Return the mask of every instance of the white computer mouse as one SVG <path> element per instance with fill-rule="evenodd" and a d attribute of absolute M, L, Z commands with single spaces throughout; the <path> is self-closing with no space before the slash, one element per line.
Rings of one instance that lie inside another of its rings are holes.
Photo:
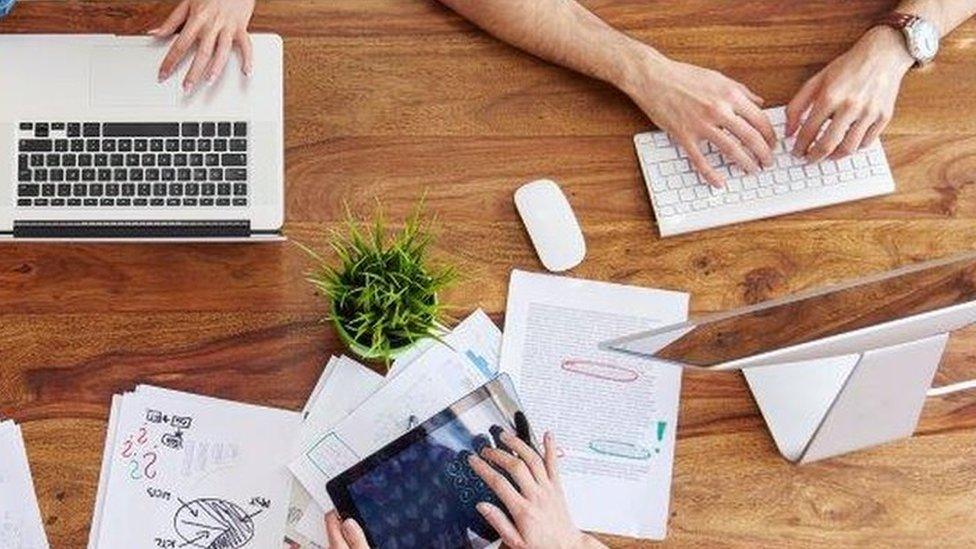
<path fill-rule="evenodd" d="M 525 184 L 516 191 L 514 197 L 515 204 L 538 255 L 545 268 L 553 272 L 561 272 L 572 268 L 582 262 L 586 253 L 585 241 L 576 217 L 566 197 L 558 185 L 554 181 L 542 179 Z"/>

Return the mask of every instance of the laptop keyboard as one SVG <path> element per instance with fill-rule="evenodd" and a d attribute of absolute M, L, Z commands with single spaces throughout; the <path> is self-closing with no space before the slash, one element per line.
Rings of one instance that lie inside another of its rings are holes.
<path fill-rule="evenodd" d="M 244 122 L 151 122 L 147 123 L 109 122 L 20 122 L 17 134 L 17 206 L 50 208 L 241 207 L 248 206 L 248 124 Z"/>

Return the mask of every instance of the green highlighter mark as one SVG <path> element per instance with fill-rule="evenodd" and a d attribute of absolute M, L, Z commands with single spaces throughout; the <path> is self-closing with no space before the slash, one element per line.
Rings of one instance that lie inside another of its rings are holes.
<path fill-rule="evenodd" d="M 666 427 L 666 422 L 660 420 L 657 424 L 657 440 L 659 443 L 663 442 L 663 438 L 665 433 Z M 660 452 L 660 448 L 656 448 L 654 452 L 658 453 Z"/>

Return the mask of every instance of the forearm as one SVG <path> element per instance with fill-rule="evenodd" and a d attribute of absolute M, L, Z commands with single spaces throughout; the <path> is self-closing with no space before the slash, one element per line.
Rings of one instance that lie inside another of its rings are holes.
<path fill-rule="evenodd" d="M 440 1 L 496 37 L 543 59 L 610 83 L 626 91 L 635 75 L 648 68 L 648 63 L 663 62 L 667 59 L 654 49 L 614 29 L 574 0 L 442 0 Z"/>
<path fill-rule="evenodd" d="M 945 36 L 976 13 L 976 0 L 904 0 L 899 5 L 896 11 L 919 16 L 934 23 L 940 32 L 941 36 Z"/>

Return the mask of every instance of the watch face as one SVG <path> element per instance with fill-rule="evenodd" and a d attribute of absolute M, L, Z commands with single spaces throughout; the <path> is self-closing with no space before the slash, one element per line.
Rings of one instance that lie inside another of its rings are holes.
<path fill-rule="evenodd" d="M 919 19 L 907 29 L 910 37 L 910 47 L 912 56 L 921 62 L 926 62 L 934 58 L 938 50 L 939 44 L 939 33 L 935 26 L 927 20 Z"/>

